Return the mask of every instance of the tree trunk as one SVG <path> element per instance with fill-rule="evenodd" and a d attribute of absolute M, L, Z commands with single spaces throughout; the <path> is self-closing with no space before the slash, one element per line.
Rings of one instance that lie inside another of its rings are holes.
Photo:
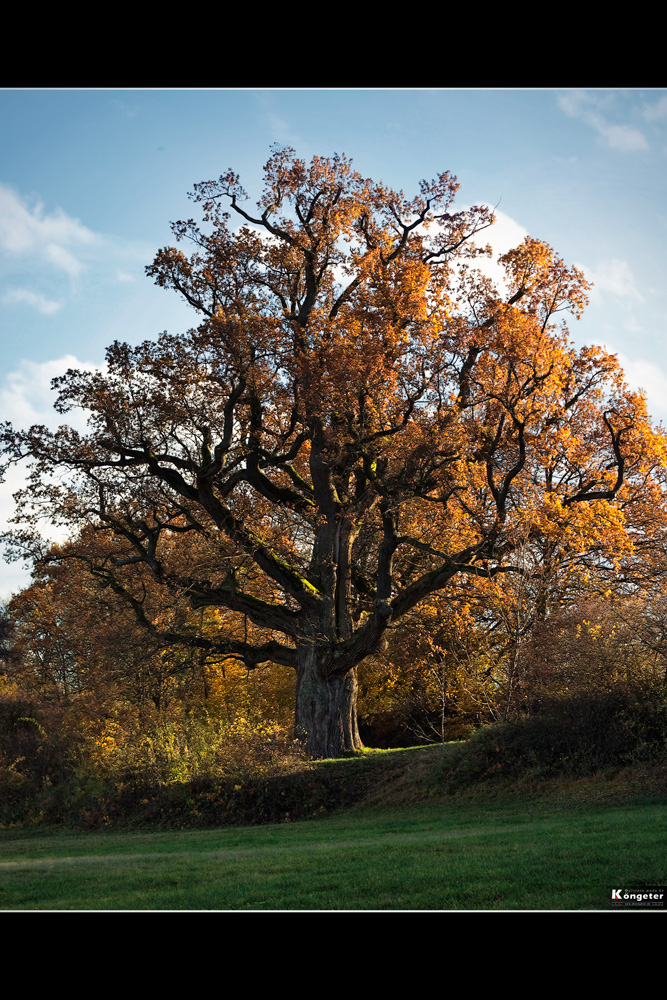
<path fill-rule="evenodd" d="M 357 674 L 356 667 L 343 674 L 330 674 L 325 663 L 314 645 L 305 645 L 297 653 L 297 681 L 295 731 L 297 738 L 305 741 L 309 754 L 315 758 L 337 757 L 346 752 L 362 749 L 363 745 L 359 736 L 357 717 Z"/>

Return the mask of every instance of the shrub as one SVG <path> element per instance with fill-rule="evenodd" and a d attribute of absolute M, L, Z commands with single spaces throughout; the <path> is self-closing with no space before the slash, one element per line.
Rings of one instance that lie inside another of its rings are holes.
<path fill-rule="evenodd" d="M 561 774 L 575 778 L 609 768 L 662 759 L 667 755 L 667 694 L 664 685 L 646 684 L 619 685 L 605 692 L 586 692 L 567 697 L 544 700 L 536 714 L 516 721 L 492 725 L 478 731 L 461 750 L 447 781 L 456 785 L 498 776 L 519 776 L 548 777 Z"/>

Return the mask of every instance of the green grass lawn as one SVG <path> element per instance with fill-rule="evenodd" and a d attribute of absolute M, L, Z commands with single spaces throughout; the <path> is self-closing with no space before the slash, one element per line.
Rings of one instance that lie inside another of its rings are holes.
<path fill-rule="evenodd" d="M 563 801 L 483 802 L 450 800 L 383 811 L 361 807 L 333 817 L 278 825 L 153 833 L 129 832 L 71 834 L 11 829 L 0 831 L 0 910 L 104 910 L 480 910 L 509 909 L 580 910 L 609 908 L 611 888 L 631 884 L 667 883 L 667 801 L 648 800 L 614 805 L 563 805 Z"/>

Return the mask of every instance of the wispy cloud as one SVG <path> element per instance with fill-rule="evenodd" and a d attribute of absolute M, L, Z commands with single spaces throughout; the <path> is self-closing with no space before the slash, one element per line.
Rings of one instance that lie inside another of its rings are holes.
<path fill-rule="evenodd" d="M 638 288 L 633 274 L 627 261 L 615 258 L 601 261 L 594 270 L 584 268 L 587 278 L 593 282 L 594 286 L 592 293 L 593 300 L 598 293 L 610 293 L 627 302 L 643 302 L 644 298 Z"/>
<path fill-rule="evenodd" d="M 86 264 L 81 255 L 84 250 L 97 243 L 100 238 L 77 219 L 71 218 L 60 207 L 48 213 L 40 201 L 31 203 L 5 184 L 0 184 L 0 250 L 17 258 L 33 258 L 75 278 L 80 274 Z"/>
<path fill-rule="evenodd" d="M 2 301 L 7 304 L 17 303 L 22 304 L 26 304 L 36 309 L 44 315 L 52 315 L 61 309 L 63 304 L 62 302 L 46 298 L 45 296 L 30 290 L 23 288 L 10 288 L 3 296 Z"/>
<path fill-rule="evenodd" d="M 613 112 L 613 94 L 593 92 L 581 90 L 572 90 L 559 95 L 557 101 L 562 111 L 570 117 L 578 118 L 597 132 L 602 141 L 611 148 L 625 152 L 644 150 L 650 148 L 643 132 L 631 124 L 613 122 L 610 117 Z"/>
<path fill-rule="evenodd" d="M 136 106 L 131 106 L 117 99 L 113 99 L 110 104 L 128 118 L 132 118 L 137 116 L 139 112 L 139 108 Z"/>
<path fill-rule="evenodd" d="M 266 120 L 271 134 L 275 140 L 282 143 L 286 143 L 290 141 L 292 133 L 288 122 L 274 112 L 268 111 L 266 114 Z"/>
<path fill-rule="evenodd" d="M 0 304 L 28 306 L 46 316 L 52 316 L 70 302 L 73 296 L 83 295 L 83 282 L 78 279 L 85 273 L 87 284 L 102 288 L 109 285 L 134 283 L 142 274 L 144 265 L 152 253 L 152 247 L 122 241 L 94 231 L 59 208 L 48 210 L 40 200 L 28 198 L 0 181 L 0 262 L 4 279 L 0 285 Z"/>
<path fill-rule="evenodd" d="M 655 121 L 667 117 L 667 95 L 663 95 L 658 100 L 646 103 L 644 105 L 642 112 L 643 117 L 648 121 Z"/>
<path fill-rule="evenodd" d="M 276 96 L 268 92 L 257 92 L 256 97 L 259 107 L 258 121 L 266 128 L 273 141 L 298 148 L 300 144 L 300 139 L 295 133 L 293 127 L 285 117 L 275 111 Z"/>

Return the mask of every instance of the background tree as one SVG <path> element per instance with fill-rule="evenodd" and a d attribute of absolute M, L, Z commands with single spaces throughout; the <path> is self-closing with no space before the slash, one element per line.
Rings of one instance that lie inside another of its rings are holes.
<path fill-rule="evenodd" d="M 665 455 L 664 439 L 650 428 L 642 396 L 628 392 L 615 359 L 597 348 L 573 349 L 561 313 L 579 315 L 586 301 L 586 281 L 533 238 L 499 259 L 506 280 L 497 286 L 474 270 L 474 236 L 493 221 L 487 208 L 454 212 L 455 178 L 441 173 L 412 199 L 358 175 L 344 156 L 301 162 L 290 149 L 277 149 L 265 167 L 266 187 L 254 213 L 235 174 L 195 186 L 194 200 L 203 206 L 205 229 L 191 220 L 174 224 L 176 239 L 191 246 L 190 255 L 175 247 L 160 250 L 148 272 L 161 286 L 178 291 L 199 314 L 200 324 L 183 336 L 164 336 L 136 347 L 114 343 L 104 372 L 70 371 L 58 380 L 60 411 L 80 406 L 90 412 L 89 432 L 3 429 L 8 459 L 33 458 L 33 472 L 17 516 L 29 525 L 46 512 L 74 529 L 89 525 L 99 540 L 90 568 L 130 604 L 139 620 L 159 642 L 177 642 L 180 633 L 160 622 L 148 576 L 178 605 L 222 610 L 236 625 L 215 636 L 189 634 L 191 646 L 242 660 L 250 668 L 270 660 L 297 670 L 296 727 L 316 757 L 358 748 L 356 666 L 381 649 L 390 630 L 430 595 L 446 590 L 461 574 L 488 580 L 524 569 L 516 551 L 538 538 L 614 566 L 633 544 L 626 528 L 630 512 L 663 509 L 660 475 Z"/>

